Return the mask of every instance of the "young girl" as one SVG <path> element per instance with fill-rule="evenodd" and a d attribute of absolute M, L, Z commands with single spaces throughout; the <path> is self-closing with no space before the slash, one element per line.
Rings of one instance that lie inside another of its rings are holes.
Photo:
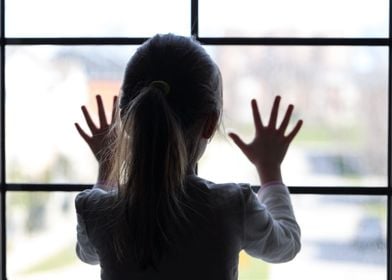
<path fill-rule="evenodd" d="M 294 106 L 289 106 L 278 129 L 277 120 L 280 97 L 275 98 L 268 124 L 264 125 L 260 117 L 256 101 L 251 103 L 256 133 L 253 141 L 246 145 L 236 133 L 229 134 L 234 142 L 255 166 L 260 177 L 261 187 L 256 195 L 247 184 L 216 184 L 196 176 L 197 163 L 217 128 L 222 112 L 222 82 L 219 69 L 202 47 L 195 40 L 170 34 L 155 36 L 143 44 L 131 59 L 126 69 L 119 102 L 115 97 L 111 123 L 107 121 L 101 97 L 97 95 L 99 127 L 94 124 L 86 108 L 81 107 L 92 136 L 90 136 L 76 123 L 77 130 L 90 147 L 99 162 L 98 180 L 93 188 L 80 193 L 75 201 L 78 220 L 77 233 L 77 255 L 83 262 L 101 265 L 101 279 L 237 279 L 238 258 L 240 250 L 245 250 L 250 255 L 268 262 L 284 262 L 293 259 L 300 249 L 300 229 L 295 219 L 287 187 L 282 182 L 280 166 L 290 143 L 301 128 L 302 121 L 298 121 L 291 132 L 286 133 Z"/>

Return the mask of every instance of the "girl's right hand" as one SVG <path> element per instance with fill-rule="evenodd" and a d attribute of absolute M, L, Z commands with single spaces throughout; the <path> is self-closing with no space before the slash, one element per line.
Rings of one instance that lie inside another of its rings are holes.
<path fill-rule="evenodd" d="M 277 96 L 274 101 L 268 125 L 264 126 L 260 116 L 256 100 L 253 99 L 251 103 L 255 128 L 255 136 L 252 142 L 248 144 L 244 143 L 242 139 L 235 133 L 228 133 L 234 142 L 254 165 L 255 165 L 258 171 L 262 184 L 272 181 L 281 181 L 280 166 L 285 156 L 290 144 L 299 131 L 304 121 L 299 120 L 291 132 L 286 135 L 284 134 L 289 124 L 294 107 L 293 105 L 289 105 L 282 122 L 278 128 L 276 128 L 280 100 L 281 100 L 280 96 Z"/>
<path fill-rule="evenodd" d="M 91 136 L 81 128 L 79 124 L 75 123 L 76 128 L 80 135 L 88 145 L 100 165 L 104 164 L 107 159 L 107 151 L 111 144 L 111 142 L 117 137 L 114 135 L 112 135 L 112 128 L 114 124 L 117 105 L 117 96 L 113 96 L 113 102 L 112 117 L 110 122 L 107 120 L 105 110 L 101 96 L 97 94 L 96 98 L 98 109 L 99 125 L 97 126 L 93 121 L 87 108 L 84 106 L 81 108 L 86 122 L 91 132 Z"/>

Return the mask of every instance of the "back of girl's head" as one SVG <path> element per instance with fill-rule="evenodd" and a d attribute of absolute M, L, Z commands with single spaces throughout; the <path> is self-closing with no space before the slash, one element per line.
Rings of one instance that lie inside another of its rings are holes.
<path fill-rule="evenodd" d="M 132 252 L 135 259 L 141 268 L 151 266 L 166 250 L 187 221 L 187 216 L 185 212 L 186 196 L 184 189 L 184 177 L 196 163 L 203 149 L 202 133 L 206 119 L 212 115 L 217 119 L 221 116 L 222 103 L 221 79 L 219 69 L 199 43 L 189 38 L 169 34 L 167 35 L 157 35 L 145 42 L 136 52 L 127 65 L 123 82 L 120 103 L 118 139 L 114 157 L 112 176 L 119 184 L 119 204 L 122 208 L 127 226 L 127 231 L 118 233 L 114 240 L 116 254 L 121 259 L 123 244 L 127 240 L 134 245 Z"/>
<path fill-rule="evenodd" d="M 149 86 L 152 81 L 160 80 L 164 81 L 169 85 L 170 89 L 165 98 L 181 124 L 183 129 L 187 130 L 199 122 L 207 115 L 213 113 L 220 115 L 222 106 L 221 102 L 220 79 L 219 69 L 199 43 L 189 38 L 178 36 L 171 34 L 165 35 L 156 35 L 141 46 L 131 59 L 127 66 L 122 88 L 122 94 L 120 104 L 121 109 L 128 106 L 133 99 L 140 93 L 142 89 Z"/>

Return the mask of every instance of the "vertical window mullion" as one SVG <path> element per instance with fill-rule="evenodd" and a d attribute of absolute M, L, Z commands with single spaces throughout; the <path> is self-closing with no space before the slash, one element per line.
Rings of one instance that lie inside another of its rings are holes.
<path fill-rule="evenodd" d="M 5 205 L 5 201 L 6 192 L 5 187 L 6 183 L 5 168 L 5 122 L 4 118 L 5 114 L 5 107 L 4 76 L 4 54 L 5 50 L 4 41 L 4 37 L 0 38 L 1 43 L 0 50 L 0 224 L 1 228 L 0 241 L 0 275 L 1 279 L 6 279 L 6 219 L 5 215 L 6 211 Z M 0 0 L 2 2 L 5 0 Z"/>
<path fill-rule="evenodd" d="M 4 25 L 5 21 L 5 0 L 0 0 L 0 225 L 1 229 L 0 242 L 0 275 L 1 279 L 6 279 L 6 204 L 6 192 L 5 187 L 6 183 L 5 166 L 5 71 L 5 29 Z"/>
<path fill-rule="evenodd" d="M 191 0 L 191 36 L 198 40 L 199 36 L 199 32 L 198 28 L 199 24 L 199 17 L 198 13 L 199 9 L 198 0 Z M 197 175 L 198 173 L 198 164 L 196 164 L 196 168 L 195 171 Z"/>
<path fill-rule="evenodd" d="M 392 170 L 391 171 L 392 165 L 391 166 L 392 152 L 392 139 L 391 141 L 392 135 L 392 130 L 391 126 L 392 122 L 392 71 L 391 64 L 392 66 L 392 53 L 391 36 L 389 37 L 388 56 L 388 116 L 388 186 L 387 209 L 387 237 L 386 235 L 387 241 L 387 279 L 392 280 L 392 247 L 391 249 L 392 241 L 392 180 L 391 176 Z"/>
<path fill-rule="evenodd" d="M 392 247 L 391 249 L 392 241 L 392 169 L 392 133 L 392 95 L 392 17 L 392 0 L 389 0 L 389 34 L 388 43 L 389 41 L 388 50 L 388 107 L 388 181 L 387 214 L 387 279 L 392 280 Z"/>
<path fill-rule="evenodd" d="M 191 0 L 191 36 L 192 36 L 197 39 L 199 36 L 199 29 L 198 31 L 199 23 L 199 15 L 198 13 L 199 9 L 198 0 Z"/>

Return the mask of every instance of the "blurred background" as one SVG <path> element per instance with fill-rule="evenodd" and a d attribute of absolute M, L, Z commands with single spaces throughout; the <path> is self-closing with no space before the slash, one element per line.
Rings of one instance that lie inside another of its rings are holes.
<path fill-rule="evenodd" d="M 210 144 L 199 165 L 199 175 L 215 182 L 246 182 L 258 185 L 256 171 L 226 135 L 228 131 L 236 131 L 249 141 L 253 138 L 253 125 L 249 101 L 255 97 L 259 102 L 263 119 L 267 121 L 273 98 L 278 94 L 283 97 L 282 110 L 291 103 L 296 105 L 294 118 L 305 120 L 304 126 L 292 145 L 283 166 L 284 181 L 288 186 L 387 187 L 388 71 L 388 47 L 374 46 L 204 46 L 220 68 L 223 76 L 224 100 L 224 114 L 222 127 Z M 94 158 L 74 127 L 75 121 L 84 124 L 80 106 L 84 104 L 96 113 L 95 94 L 101 94 L 108 108 L 119 91 L 125 65 L 138 46 L 113 46 L 7 45 L 6 52 L 6 177 L 8 183 L 38 183 L 93 184 L 95 179 L 97 166 Z M 371 196 L 293 195 L 294 208 L 302 229 L 303 249 L 295 260 L 286 264 L 270 265 L 241 253 L 239 272 L 241 279 L 361 279 L 386 279 L 386 196 Z M 270 1 L 199 0 L 199 36 L 214 37 L 353 37 L 380 38 L 388 36 L 389 6 L 387 0 L 341 1 L 280 0 Z M 6 37 L 146 37 L 167 32 L 190 36 L 190 1 L 174 0 L 122 1 L 92 1 L 6 0 Z M 75 257 L 76 219 L 73 202 L 76 192 L 7 192 L 7 272 L 10 280 L 57 279 L 81 278 L 99 279 L 99 267 L 83 264 Z"/>

